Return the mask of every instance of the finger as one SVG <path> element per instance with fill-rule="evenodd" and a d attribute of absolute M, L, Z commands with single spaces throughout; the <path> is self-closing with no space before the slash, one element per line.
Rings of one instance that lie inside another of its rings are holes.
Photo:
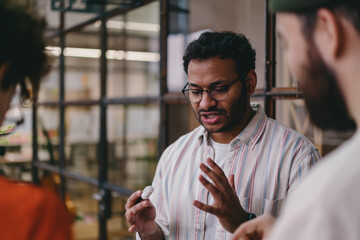
<path fill-rule="evenodd" d="M 258 235 L 246 234 L 244 235 L 239 237 L 235 236 L 233 236 L 232 240 L 260 240 L 264 238 L 260 237 L 256 236 Z"/>
<path fill-rule="evenodd" d="M 138 232 L 138 228 L 137 230 L 136 225 L 131 225 L 128 229 L 128 230 L 130 233 L 134 233 Z"/>
<path fill-rule="evenodd" d="M 233 239 L 243 239 L 241 238 L 248 239 L 261 239 L 262 237 L 262 231 L 260 226 L 259 226 L 261 223 L 261 221 L 257 221 L 261 218 L 257 219 L 256 219 L 248 221 L 240 225 L 240 227 L 234 232 Z"/>
<path fill-rule="evenodd" d="M 247 232 L 247 228 L 246 223 L 243 223 L 234 233 L 232 237 L 232 240 L 241 240 L 245 239 L 243 240 L 251 239 L 250 236 Z"/>
<path fill-rule="evenodd" d="M 125 213 L 125 217 L 129 224 L 131 225 L 135 223 L 136 219 L 133 213 L 129 211 Z"/>
<path fill-rule="evenodd" d="M 141 196 L 142 192 L 143 191 L 139 190 L 135 192 L 128 198 L 128 199 L 125 205 L 125 209 L 127 210 L 131 208 L 135 203 L 137 199 Z"/>
<path fill-rule="evenodd" d="M 126 211 L 125 215 L 129 223 L 132 224 L 136 221 L 136 216 L 141 213 L 145 209 L 153 206 L 149 200 L 145 200 L 135 205 Z"/>
<path fill-rule="evenodd" d="M 225 192 L 221 192 L 218 188 L 211 183 L 204 177 L 201 174 L 199 177 L 199 180 L 204 187 L 209 191 L 213 198 L 214 198 L 215 202 L 220 201 L 226 193 Z"/>
<path fill-rule="evenodd" d="M 231 240 L 255 240 L 255 239 L 250 237 L 250 236 L 245 235 L 240 237 L 234 236 L 233 236 Z"/>
<path fill-rule="evenodd" d="M 229 183 L 232 189 L 235 191 L 235 189 L 234 176 L 233 174 L 229 175 L 228 180 Z"/>
<path fill-rule="evenodd" d="M 221 177 L 226 179 L 226 177 L 223 170 L 211 159 L 209 157 L 207 160 L 207 163 L 218 176 L 222 176 Z"/>
<path fill-rule="evenodd" d="M 213 170 L 209 168 L 209 167 L 202 163 L 200 164 L 200 168 L 203 172 L 205 174 L 213 181 L 215 185 L 220 186 L 222 186 L 225 182 L 227 185 L 227 179 L 225 175 L 224 174 L 220 174 L 220 175 Z"/>
<path fill-rule="evenodd" d="M 213 171 L 204 164 L 200 164 L 200 169 L 212 180 L 213 184 L 214 185 L 208 185 L 207 189 L 211 192 L 214 198 L 215 198 L 215 195 L 221 196 L 218 194 L 223 193 L 223 195 L 227 195 L 225 194 L 233 191 L 233 190 L 228 181 L 227 177 L 223 174 L 220 176 Z M 203 182 L 202 183 L 205 187 L 205 182 Z"/>
<path fill-rule="evenodd" d="M 201 210 L 202 210 L 209 213 L 216 215 L 217 215 L 218 211 L 218 209 L 216 207 L 208 205 L 196 200 L 194 200 L 193 203 L 193 205 Z"/>

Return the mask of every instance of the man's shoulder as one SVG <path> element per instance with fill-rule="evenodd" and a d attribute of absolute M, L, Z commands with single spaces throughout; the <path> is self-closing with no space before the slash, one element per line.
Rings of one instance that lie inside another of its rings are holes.
<path fill-rule="evenodd" d="M 14 206 L 18 204 L 27 208 L 28 209 L 33 209 L 35 210 L 44 206 L 44 203 L 59 198 L 55 193 L 49 190 L 36 186 L 31 183 L 27 183 L 23 182 L 10 180 L 5 178 L 0 178 L 0 195 L 4 194 L 5 198 L 1 198 L 0 203 L 4 203 L 6 202 Z"/>
<path fill-rule="evenodd" d="M 257 111 L 255 116 L 251 123 L 251 128 L 254 130 L 250 130 L 251 134 L 252 134 L 252 138 L 259 138 L 255 141 L 259 141 L 264 144 L 273 143 L 285 143 L 286 145 L 291 144 L 289 145 L 301 143 L 303 149 L 306 146 L 312 149 L 316 149 L 313 143 L 306 137 L 292 128 L 286 126 L 278 121 L 268 117 L 261 106 L 252 105 L 253 109 Z"/>
<path fill-rule="evenodd" d="M 36 199 L 37 200 L 42 198 L 38 198 L 38 196 L 43 196 L 43 191 L 38 187 L 30 183 L 12 180 L 5 178 L 0 178 L 0 187 L 1 185 L 0 191 L 3 192 L 7 192 L 7 199 L 12 200 L 17 200 L 15 199 L 21 200 L 26 199 L 29 197 Z"/>
<path fill-rule="evenodd" d="M 295 141 L 301 140 L 308 144 L 312 146 L 314 146 L 314 144 L 305 136 L 299 132 L 273 119 L 269 118 L 267 118 L 267 122 L 266 124 L 267 126 L 265 131 L 274 132 L 275 135 L 288 138 L 288 140 L 292 140 L 291 139 Z"/>
<path fill-rule="evenodd" d="M 168 146 L 162 154 L 161 158 L 164 159 L 171 157 L 169 156 L 173 157 L 185 151 L 185 152 L 190 150 L 202 143 L 202 136 L 207 133 L 206 132 L 205 130 L 201 125 L 190 132 L 187 133 L 178 138 L 177 140 Z"/>
<path fill-rule="evenodd" d="M 0 198 L 0 211 L 2 215 L 9 223 L 23 219 L 22 221 L 25 221 L 24 216 L 27 216 L 26 221 L 31 218 L 33 222 L 40 217 L 44 211 L 57 211 L 57 208 L 61 205 L 61 201 L 55 192 L 50 191 L 34 185 L 30 183 L 25 183 L 17 181 L 13 181 L 5 178 L 0 178 L 0 196 L 5 196 Z M 26 223 L 30 226 L 32 223 L 28 222 Z"/>
<path fill-rule="evenodd" d="M 206 131 L 203 126 L 198 126 L 193 130 L 181 136 L 173 143 L 167 148 L 175 146 L 179 147 L 177 146 L 186 144 L 185 145 L 191 141 L 197 140 L 201 137 L 206 133 Z"/>

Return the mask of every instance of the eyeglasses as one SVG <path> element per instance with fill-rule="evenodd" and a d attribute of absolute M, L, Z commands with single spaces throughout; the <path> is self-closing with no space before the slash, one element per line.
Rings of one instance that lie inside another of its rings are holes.
<path fill-rule="evenodd" d="M 207 90 L 201 89 L 194 89 L 186 88 L 189 86 L 189 82 L 186 84 L 182 90 L 182 92 L 187 100 L 192 103 L 197 103 L 201 102 L 203 93 L 204 91 L 213 99 L 217 101 L 222 101 L 227 99 L 228 95 L 228 91 L 231 86 L 239 80 L 242 78 L 239 78 L 227 85 L 206 89 Z"/>

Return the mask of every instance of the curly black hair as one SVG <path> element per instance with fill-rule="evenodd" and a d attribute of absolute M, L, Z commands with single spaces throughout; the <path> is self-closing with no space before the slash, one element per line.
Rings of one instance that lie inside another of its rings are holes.
<path fill-rule="evenodd" d="M 44 32 L 46 25 L 45 20 L 39 17 L 34 13 L 29 11 L 25 6 L 17 4 L 10 0 L 0 0 L 0 66 L 4 64 L 8 63 L 9 67 L 5 73 L 2 80 L 1 89 L 6 90 L 12 86 L 20 84 L 22 88 L 22 94 L 24 98 L 29 98 L 30 95 L 26 88 L 25 79 L 29 80 L 32 86 L 33 97 L 36 97 L 40 82 L 41 77 L 48 72 L 49 68 L 47 61 L 47 56 L 45 52 L 45 45 Z"/>
<path fill-rule="evenodd" d="M 183 58 L 183 67 L 187 75 L 188 73 L 188 65 L 192 59 L 207 59 L 213 57 L 218 56 L 223 59 L 233 59 L 236 65 L 236 69 L 242 80 L 244 80 L 249 71 L 255 69 L 255 64 L 256 52 L 252 47 L 248 39 L 242 34 L 232 32 L 228 31 L 224 31 L 220 32 L 205 32 L 200 35 L 200 37 L 189 44 L 186 49 Z"/>

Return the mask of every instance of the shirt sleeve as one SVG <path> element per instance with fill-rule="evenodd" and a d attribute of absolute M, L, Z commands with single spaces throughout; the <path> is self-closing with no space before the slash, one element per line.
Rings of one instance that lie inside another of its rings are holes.
<path fill-rule="evenodd" d="M 310 149 L 307 154 L 302 154 L 302 156 L 295 159 L 292 165 L 290 172 L 290 176 L 288 189 L 288 193 L 291 193 L 304 178 L 309 172 L 314 165 L 319 161 L 321 160 L 321 156 L 317 148 L 314 147 L 310 148 Z"/>
<path fill-rule="evenodd" d="M 169 181 L 169 176 L 171 157 L 171 153 L 174 145 L 170 145 L 163 153 L 159 161 L 153 181 L 153 186 L 155 190 L 153 194 L 150 197 L 150 199 L 154 205 L 156 209 L 157 216 L 156 217 L 156 222 L 159 226 L 163 234 L 165 239 L 169 239 L 169 218 L 168 220 L 169 202 L 171 197 L 167 186 L 171 186 L 174 184 L 165 181 Z"/>
<path fill-rule="evenodd" d="M 31 239 L 42 240 L 50 240 L 48 239 L 57 240 L 69 240 L 73 239 L 71 228 L 71 220 L 69 215 L 65 206 L 58 196 L 54 193 L 46 190 L 44 193 L 44 199 L 34 228 L 33 235 Z"/>
<path fill-rule="evenodd" d="M 169 231 L 168 210 L 168 199 L 169 195 L 167 191 L 165 182 L 167 170 L 165 168 L 168 164 L 164 163 L 169 160 L 169 153 L 171 149 L 170 145 L 163 153 L 158 163 L 153 181 L 152 185 L 155 191 L 148 197 L 155 207 L 156 211 L 156 222 L 160 228 L 163 233 L 164 238 L 167 239 L 169 238 Z M 141 238 L 137 232 L 136 236 L 136 240 L 140 240 Z"/>

